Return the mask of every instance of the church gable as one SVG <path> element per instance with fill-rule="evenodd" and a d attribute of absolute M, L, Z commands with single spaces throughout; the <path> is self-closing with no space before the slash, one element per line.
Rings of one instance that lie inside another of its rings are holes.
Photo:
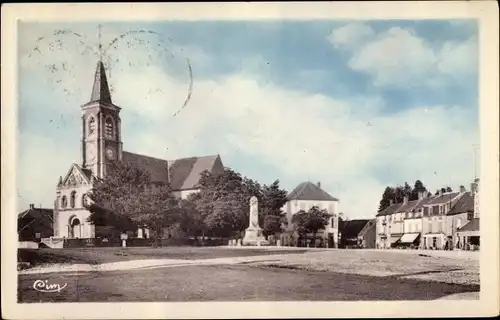
<path fill-rule="evenodd" d="M 91 173 L 87 170 L 80 168 L 77 164 L 73 164 L 64 179 L 62 179 L 59 183 L 58 187 L 72 187 L 85 185 L 89 185 L 90 183 L 91 177 Z"/>

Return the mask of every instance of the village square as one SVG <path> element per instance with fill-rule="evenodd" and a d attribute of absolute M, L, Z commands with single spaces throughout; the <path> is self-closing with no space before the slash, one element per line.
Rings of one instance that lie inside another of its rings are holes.
<path fill-rule="evenodd" d="M 211 44 L 204 48 L 218 51 L 211 60 L 188 45 L 192 59 L 182 59 L 183 81 L 171 78 L 160 60 L 154 61 L 152 43 L 143 51 L 133 52 L 132 37 L 145 44 L 144 35 L 155 36 L 160 33 L 143 28 L 108 37 L 109 47 L 102 44 L 101 24 L 98 28 L 98 49 L 79 68 L 82 73 L 92 68 L 92 77 L 84 80 L 66 72 L 69 64 L 49 64 L 50 72 L 64 75 L 54 83 L 79 79 L 76 85 L 66 87 L 85 94 L 66 93 L 73 104 L 52 99 L 63 106 L 42 124 L 22 120 L 23 141 L 45 141 L 44 150 L 52 150 L 50 161 L 27 142 L 21 145 L 37 163 L 50 163 L 50 170 L 32 168 L 33 161 L 23 162 L 32 175 L 37 170 L 39 186 L 20 179 L 24 192 L 17 214 L 18 272 L 18 302 L 308 301 L 335 301 L 479 299 L 480 212 L 481 186 L 476 158 L 479 150 L 474 126 L 467 122 L 477 116 L 477 108 L 440 107 L 459 93 L 473 97 L 475 92 L 448 89 L 426 69 L 439 71 L 448 82 L 450 72 L 442 51 L 461 50 L 446 42 L 437 50 L 431 40 L 416 40 L 417 35 L 408 25 L 349 24 L 342 26 L 339 21 L 320 41 L 310 35 L 300 39 L 321 42 L 319 49 L 305 55 L 297 55 L 296 41 L 287 42 L 277 59 L 248 58 L 246 63 L 234 62 Z M 148 57 L 157 69 L 135 69 L 130 61 L 128 71 L 118 71 L 126 53 L 120 52 L 111 63 L 107 50 L 121 41 L 129 46 L 130 60 Z M 45 75 L 37 76 L 25 71 L 26 93 L 20 98 L 30 109 L 45 93 L 38 87 Z M 404 61 L 421 46 L 435 58 L 425 60 L 427 67 L 394 66 L 395 61 Z M 201 25 L 190 31 L 202 43 L 205 28 L 212 28 L 230 39 L 224 50 L 238 50 L 228 26 Z M 335 69 L 324 71 L 329 62 L 313 67 L 322 57 L 317 51 L 335 54 Z M 163 109 L 179 94 L 181 106 L 167 122 Z M 385 51 L 374 50 L 393 46 L 405 53 L 384 61 Z M 224 60 L 239 71 L 223 77 L 225 67 L 210 69 Z M 71 36 L 87 46 L 79 32 L 55 31 L 52 36 Z M 259 46 L 244 26 L 242 39 Z M 29 48 L 31 57 L 43 51 L 41 40 L 34 49 Z M 411 105 L 424 98 L 434 99 L 424 107 Z M 63 164 L 57 161 L 59 151 L 64 159 L 79 159 Z M 450 144 L 444 148 L 439 141 L 445 134 Z M 260 52 L 278 42 L 273 40 L 255 52 Z M 398 109 L 402 101 L 412 106 L 408 110 Z M 22 110 L 22 117 L 41 116 Z M 38 204 L 38 199 L 50 198 L 50 204 Z M 169 27 L 182 35 L 186 29 Z M 431 37 L 424 25 L 419 32 Z M 303 65 L 310 69 L 288 72 Z M 153 91 L 161 95 L 152 104 Z M 354 34 L 369 37 L 354 41 Z M 279 64 L 289 54 L 295 58 Z M 46 137 L 35 130 L 50 132 Z M 378 92 L 384 99 L 371 96 Z M 420 88 L 412 82 L 425 83 Z"/>
<path fill-rule="evenodd" d="M 418 182 L 415 189 L 388 189 L 387 205 L 369 220 L 349 220 L 339 212 L 340 201 L 322 189 L 320 183 L 304 182 L 288 193 L 279 187 L 279 180 L 268 186 L 242 177 L 224 165 L 219 155 L 197 157 L 167 161 L 124 151 L 121 135 L 119 107 L 113 104 L 103 63 L 98 62 L 90 101 L 82 106 L 82 164 L 71 164 L 66 174 L 60 177 L 55 192 L 54 208 L 39 208 L 34 205 L 19 214 L 20 301 L 85 301 L 105 300 L 102 286 L 119 293 L 111 296 L 113 300 L 123 296 L 124 301 L 155 300 L 164 293 L 167 300 L 286 299 L 407 299 L 436 299 L 452 293 L 473 292 L 479 289 L 478 257 L 479 243 L 479 184 L 476 178 L 468 191 L 462 185 L 458 191 L 439 190 L 433 196 Z M 48 279 L 62 279 L 69 285 L 86 280 L 89 295 L 66 290 L 48 295 L 39 294 L 50 284 L 33 285 L 33 278 L 45 273 Z M 148 293 L 121 293 L 135 281 L 150 281 Z M 240 295 L 235 296 L 222 287 L 211 286 L 210 281 L 237 281 Z M 153 286 L 154 279 L 170 275 L 188 289 L 177 290 L 179 283 L 170 282 L 163 287 Z M 353 292 L 338 292 L 339 282 L 360 281 Z M 374 292 L 372 288 L 382 282 L 393 283 L 390 290 Z M 317 284 L 331 278 L 336 280 L 337 286 L 325 285 L 316 290 Z M 249 285 L 258 277 L 265 281 L 257 287 Z M 193 278 L 193 274 L 202 274 L 195 277 L 199 287 L 185 280 Z M 426 284 L 426 291 L 415 291 L 414 286 Z M 280 277 L 295 279 L 279 281 Z"/>

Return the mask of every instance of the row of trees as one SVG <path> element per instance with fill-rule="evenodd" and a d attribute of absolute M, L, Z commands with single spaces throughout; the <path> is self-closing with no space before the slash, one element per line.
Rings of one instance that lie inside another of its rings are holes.
<path fill-rule="evenodd" d="M 237 237 L 248 227 L 249 215 L 249 199 L 255 195 L 259 201 L 259 222 L 266 236 L 280 232 L 287 223 L 282 208 L 287 200 L 287 192 L 279 186 L 279 179 L 268 185 L 262 185 L 229 169 L 225 169 L 223 173 L 215 175 L 208 172 L 203 172 L 199 184 L 200 192 L 191 194 L 187 199 L 175 198 L 169 185 L 153 181 L 148 173 L 124 162 L 116 162 L 109 165 L 106 179 L 96 181 L 89 195 L 88 209 L 91 213 L 89 221 L 97 226 L 111 226 L 120 231 L 135 231 L 139 227 L 147 227 L 155 240 L 161 237 L 164 229 L 174 226 L 191 236 L 204 236 Z M 315 233 L 327 224 L 329 215 L 326 211 L 313 208 L 307 212 L 302 211 L 295 215 L 292 222 L 297 225 L 297 230 L 302 234 L 311 232 Z"/>
<path fill-rule="evenodd" d="M 424 196 L 430 196 L 433 194 L 428 191 L 424 185 L 421 180 L 416 180 L 414 186 L 412 187 L 406 182 L 402 185 L 394 187 L 387 186 L 383 193 L 382 198 L 379 205 L 379 212 L 389 207 L 391 199 L 395 203 L 403 202 L 404 197 L 407 196 L 409 201 L 418 200 L 418 196 L 419 192 L 423 192 Z M 453 191 L 451 187 L 447 186 L 440 189 L 437 189 L 434 195 L 438 195 L 440 192 L 444 193 Z"/>

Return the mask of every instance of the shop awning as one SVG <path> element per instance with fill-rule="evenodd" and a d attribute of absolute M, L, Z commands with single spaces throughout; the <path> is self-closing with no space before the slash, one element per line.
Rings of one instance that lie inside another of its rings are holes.
<path fill-rule="evenodd" d="M 390 240 L 391 238 L 391 242 L 396 242 L 400 240 L 402 235 L 391 235 Z"/>
<path fill-rule="evenodd" d="M 420 234 L 421 233 L 407 233 L 402 236 L 400 240 L 401 243 L 412 243 L 417 239 Z"/>
<path fill-rule="evenodd" d="M 479 232 L 480 228 L 479 218 L 474 218 L 458 230 L 458 232 L 475 232 L 473 231 Z"/>

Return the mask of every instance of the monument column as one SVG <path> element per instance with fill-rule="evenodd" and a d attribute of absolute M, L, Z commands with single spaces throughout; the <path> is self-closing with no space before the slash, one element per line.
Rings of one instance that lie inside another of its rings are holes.
<path fill-rule="evenodd" d="M 253 246 L 258 245 L 258 246 L 263 245 L 269 245 L 269 243 L 263 236 L 263 230 L 260 228 L 258 220 L 258 200 L 254 195 L 250 200 L 249 227 L 245 230 L 245 234 L 241 244 L 245 245 L 249 245 Z"/>

